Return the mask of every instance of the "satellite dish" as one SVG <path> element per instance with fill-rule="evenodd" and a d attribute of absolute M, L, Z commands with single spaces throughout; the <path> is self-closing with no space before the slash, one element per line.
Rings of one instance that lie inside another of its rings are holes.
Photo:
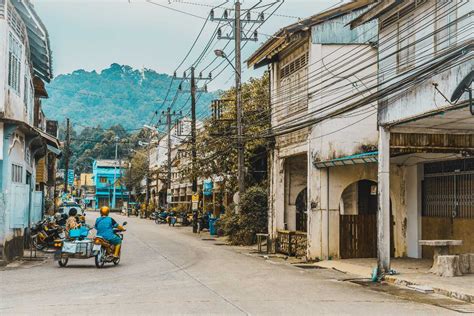
<path fill-rule="evenodd" d="M 471 71 L 460 83 L 456 88 L 453 93 L 451 98 L 451 102 L 456 102 L 464 93 L 469 91 L 471 85 L 474 77 L 474 71 Z"/>

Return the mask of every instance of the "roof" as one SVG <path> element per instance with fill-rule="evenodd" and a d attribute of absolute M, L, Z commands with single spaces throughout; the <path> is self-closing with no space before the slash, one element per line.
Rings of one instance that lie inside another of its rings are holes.
<path fill-rule="evenodd" d="M 271 62 L 273 57 L 280 51 L 289 45 L 291 36 L 299 32 L 305 32 L 309 30 L 309 28 L 313 26 L 335 18 L 374 3 L 377 0 L 355 0 L 350 2 L 329 10 L 317 14 L 305 19 L 282 28 L 271 37 L 247 59 L 247 66 L 257 68 Z"/>
<path fill-rule="evenodd" d="M 123 168 L 128 164 L 124 161 L 121 161 L 121 165 L 119 165 L 119 161 L 111 159 L 104 159 L 100 160 L 94 160 L 94 165 L 97 167 L 110 168 L 119 167 Z"/>
<path fill-rule="evenodd" d="M 36 12 L 32 3 L 28 0 L 11 0 L 11 2 L 22 19 L 26 27 L 27 31 L 31 57 L 34 72 L 36 76 L 49 83 L 53 76 L 52 73 L 52 68 L 51 53 L 49 39 L 49 35 L 45 26 Z"/>
<path fill-rule="evenodd" d="M 352 29 L 353 28 L 354 28 L 370 21 L 377 18 L 395 7 L 400 4 L 401 4 L 401 1 L 397 0 L 382 0 L 379 2 L 367 11 L 362 14 L 357 18 L 353 20 L 350 24 Z"/>

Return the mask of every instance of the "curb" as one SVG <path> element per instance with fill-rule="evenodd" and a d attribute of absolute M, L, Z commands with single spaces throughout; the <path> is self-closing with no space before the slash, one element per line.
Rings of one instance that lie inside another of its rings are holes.
<path fill-rule="evenodd" d="M 452 298 L 464 301 L 468 303 L 474 303 L 474 296 L 469 294 L 462 293 L 448 290 L 439 288 L 433 288 L 432 286 L 433 291 L 438 294 L 446 296 Z M 414 285 L 420 286 L 424 284 L 421 284 L 409 281 L 392 276 L 385 276 L 384 280 L 388 282 L 393 284 L 405 286 Z"/>

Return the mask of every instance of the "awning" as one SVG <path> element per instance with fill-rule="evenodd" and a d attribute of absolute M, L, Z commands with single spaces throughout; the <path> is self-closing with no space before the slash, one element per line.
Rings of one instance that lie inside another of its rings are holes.
<path fill-rule="evenodd" d="M 53 153 L 57 156 L 60 156 L 62 154 L 61 150 L 50 145 L 47 145 L 48 152 L 49 151 Z"/>
<path fill-rule="evenodd" d="M 370 163 L 374 163 L 378 161 L 378 151 L 372 151 L 374 152 L 369 152 L 353 155 L 338 158 L 330 160 L 322 161 L 315 163 L 316 168 L 325 168 L 330 167 L 350 165 Z"/>

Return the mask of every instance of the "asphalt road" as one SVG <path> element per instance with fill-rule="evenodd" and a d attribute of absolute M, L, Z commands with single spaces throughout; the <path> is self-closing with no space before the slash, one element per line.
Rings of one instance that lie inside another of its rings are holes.
<path fill-rule="evenodd" d="M 45 315 L 64 314 L 87 315 L 212 314 L 253 314 L 310 315 L 329 314 L 374 315 L 443 314 L 452 312 L 444 308 L 403 299 L 393 295 L 377 292 L 361 285 L 340 281 L 348 276 L 331 270 L 306 270 L 283 264 L 275 264 L 257 257 L 248 255 L 241 249 L 220 245 L 208 240 L 204 240 L 190 233 L 190 228 L 171 228 L 166 225 L 156 225 L 151 221 L 114 215 L 118 222 L 128 221 L 123 248 L 122 260 L 119 266 L 108 265 L 104 270 L 95 268 L 93 259 L 81 260 L 70 260 L 68 268 L 59 268 L 56 262 L 51 261 L 36 267 L 0 271 L 0 315 Z M 90 220 L 96 215 L 88 214 Z"/>

